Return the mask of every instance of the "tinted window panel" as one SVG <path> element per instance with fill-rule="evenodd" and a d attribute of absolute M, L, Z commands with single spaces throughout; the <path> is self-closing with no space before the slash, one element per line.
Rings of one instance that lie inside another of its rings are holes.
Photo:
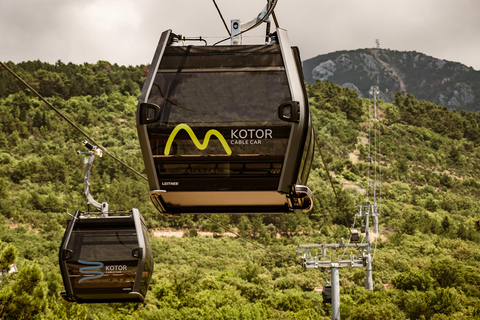
<path fill-rule="evenodd" d="M 73 258 L 67 262 L 67 266 L 73 288 L 77 294 L 92 293 L 101 288 L 105 289 L 111 293 L 129 293 L 133 288 L 138 265 L 138 260 L 132 256 L 132 251 L 138 247 L 137 235 L 135 231 L 114 231 L 102 230 L 88 231 L 74 230 L 67 246 L 67 248 L 73 251 Z"/>
<path fill-rule="evenodd" d="M 147 130 L 159 180 L 176 182 L 189 177 L 196 179 L 222 179 L 209 186 L 216 188 L 224 186 L 223 190 L 234 190 L 238 183 L 227 179 L 252 178 L 269 179 L 268 188 L 276 183 L 272 178 L 279 179 L 292 124 L 278 119 L 277 109 L 283 103 L 291 100 L 291 95 L 279 48 L 275 46 L 231 47 L 221 47 L 168 47 L 151 89 L 148 101 L 161 107 L 162 115 L 158 121 L 147 125 Z M 182 189 L 191 183 L 165 185 L 165 189 Z M 261 184 L 253 187 L 263 188 Z"/>

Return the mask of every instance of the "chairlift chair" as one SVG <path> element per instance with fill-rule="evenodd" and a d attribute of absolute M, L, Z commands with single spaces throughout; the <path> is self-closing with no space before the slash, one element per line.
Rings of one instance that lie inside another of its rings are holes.
<path fill-rule="evenodd" d="M 298 48 L 291 47 L 285 30 L 277 28 L 274 42 L 260 45 L 233 45 L 203 46 L 179 45 L 178 37 L 170 29 L 162 33 L 140 97 L 137 109 L 137 128 L 150 189 L 149 198 L 157 210 L 164 215 L 223 213 L 288 213 L 298 209 L 309 211 L 313 205 L 312 194 L 306 184 L 314 153 L 313 132 Z"/>
<path fill-rule="evenodd" d="M 66 291 L 61 294 L 64 299 L 71 302 L 85 303 L 106 302 L 144 302 L 153 271 L 153 258 L 144 221 L 138 209 L 132 209 L 130 215 L 126 216 L 92 217 L 85 217 L 78 209 L 74 214 L 68 225 L 62 241 L 59 253 L 59 262 L 64 285 Z"/>

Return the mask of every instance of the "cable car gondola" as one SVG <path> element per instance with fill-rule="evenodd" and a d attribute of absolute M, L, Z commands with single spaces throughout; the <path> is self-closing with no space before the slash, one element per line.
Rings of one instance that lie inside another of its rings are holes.
<path fill-rule="evenodd" d="M 324 303 L 331 303 L 332 299 L 332 289 L 330 284 L 323 286 L 322 294 L 323 302 Z"/>
<path fill-rule="evenodd" d="M 360 236 L 357 230 L 353 229 L 352 229 L 350 233 L 350 242 L 353 243 L 359 243 L 360 241 Z"/>
<path fill-rule="evenodd" d="M 144 221 L 138 209 L 132 209 L 130 216 L 86 217 L 77 209 L 67 227 L 59 252 L 59 263 L 66 292 L 62 292 L 62 296 L 66 301 L 82 303 L 105 302 L 144 302 L 153 270 L 153 258 Z"/>
<path fill-rule="evenodd" d="M 153 271 L 153 257 L 144 220 L 138 209 L 134 208 L 125 215 L 121 216 L 109 216 L 108 203 L 95 201 L 90 193 L 89 176 L 95 157 L 102 155 L 102 150 L 85 140 L 84 145 L 90 150 L 85 152 L 77 151 L 78 154 L 85 154 L 84 192 L 90 204 L 102 212 L 100 216 L 91 217 L 91 212 L 86 216 L 80 210 L 76 210 L 68 224 L 59 251 L 59 262 L 64 286 L 66 291 L 61 293 L 62 298 L 70 302 L 86 303 L 105 302 L 144 302 Z"/>
<path fill-rule="evenodd" d="M 298 48 L 290 46 L 287 33 L 278 27 L 269 44 L 255 45 L 207 45 L 203 46 L 179 45 L 181 38 L 168 30 L 162 33 L 140 97 L 137 109 L 137 128 L 150 189 L 149 198 L 158 211 L 164 215 L 219 213 L 288 213 L 298 209 L 308 211 L 313 207 L 312 194 L 306 184 L 313 157 L 313 132 Z"/>

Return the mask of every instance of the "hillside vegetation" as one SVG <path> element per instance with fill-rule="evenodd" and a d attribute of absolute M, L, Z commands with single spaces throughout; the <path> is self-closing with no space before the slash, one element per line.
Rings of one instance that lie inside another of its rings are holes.
<path fill-rule="evenodd" d="M 359 97 L 355 91 L 327 82 L 316 81 L 307 87 L 315 130 L 346 216 L 339 209 L 321 160 L 316 157 L 308 183 L 314 194 L 315 204 L 312 212 L 287 215 L 212 215 L 214 219 L 278 254 L 273 254 L 235 237 L 222 236 L 224 229 L 199 216 L 184 215 L 179 218 L 166 218 L 158 215 L 147 201 L 148 184 L 107 157 L 96 158 L 90 178 L 92 196 L 99 201 L 108 201 L 111 210 L 127 210 L 135 206 L 143 214 L 151 233 L 150 239 L 155 259 L 155 270 L 145 304 L 80 305 L 64 302 L 60 297 L 63 286 L 57 261 L 58 250 L 69 215 L 76 209 L 88 210 L 83 192 L 83 158 L 75 152 L 83 149 L 83 137 L 33 96 L 17 86 L 13 77 L 0 70 L 0 270 L 15 262 L 20 272 L 2 275 L 0 283 L 0 319 L 330 319 L 330 307 L 313 288 L 325 284 L 325 274 L 319 270 L 304 270 L 296 253 L 297 245 L 311 243 L 338 243 L 341 237 L 348 241 L 348 230 L 345 223 L 353 224 L 356 205 L 363 205 L 372 192 L 367 182 L 375 173 L 367 160 L 370 141 L 380 141 L 380 168 L 377 173 L 381 178 L 380 227 L 373 263 L 374 291 L 365 291 L 365 272 L 363 268 L 341 269 L 340 274 L 342 319 L 478 319 L 480 315 L 480 147 L 480 114 L 465 111 L 455 112 L 426 101 L 420 101 L 410 94 L 396 94 L 392 103 L 377 101 L 379 120 L 374 122 L 368 118 L 373 102 Z M 36 61 L 10 65 L 51 102 L 111 152 L 139 171 L 144 169 L 135 127 L 136 104 L 145 72 L 145 67 L 122 67 L 101 61 L 94 65 L 48 64 Z M 153 230 L 167 228 L 185 230 L 183 238 L 153 237 Z M 199 230 L 215 232 L 215 237 L 196 236 Z M 385 291 L 384 284 L 391 284 L 395 287 Z"/>

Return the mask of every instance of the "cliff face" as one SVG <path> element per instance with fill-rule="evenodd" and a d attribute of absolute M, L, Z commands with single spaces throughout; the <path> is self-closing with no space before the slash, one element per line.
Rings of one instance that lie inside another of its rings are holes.
<path fill-rule="evenodd" d="M 309 83 L 313 83 L 316 79 L 331 81 L 342 86 L 356 90 L 363 97 L 368 97 L 370 88 L 378 82 L 380 89 L 380 97 L 386 101 L 392 101 L 396 91 L 413 94 L 416 98 L 430 101 L 436 104 L 447 106 L 451 109 L 462 109 L 470 111 L 480 111 L 480 72 L 459 63 L 434 58 L 418 52 L 404 52 L 382 49 L 361 49 L 350 51 L 341 51 L 318 56 L 303 62 L 305 80 Z"/>

